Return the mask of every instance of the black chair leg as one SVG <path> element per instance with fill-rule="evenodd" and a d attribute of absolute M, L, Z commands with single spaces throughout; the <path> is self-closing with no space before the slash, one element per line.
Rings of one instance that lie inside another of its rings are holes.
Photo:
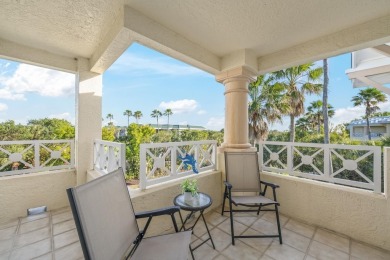
<path fill-rule="evenodd" d="M 171 214 L 171 217 L 176 234 L 178 232 L 179 232 L 176 221 L 174 215 L 175 214 Z"/>
<path fill-rule="evenodd" d="M 257 212 L 257 214 L 258 216 L 261 210 L 262 204 L 260 204 Z"/>
<path fill-rule="evenodd" d="M 280 222 L 278 209 L 278 205 L 276 203 L 275 206 L 275 211 L 277 223 L 278 228 L 279 240 L 280 244 L 282 244 L 282 238 L 281 231 Z"/>
<path fill-rule="evenodd" d="M 225 187 L 225 192 L 223 196 L 222 213 L 221 211 L 221 215 L 223 216 L 224 215 L 225 203 L 226 198 L 227 196 L 226 189 Z"/>
<path fill-rule="evenodd" d="M 232 203 L 231 199 L 229 198 L 230 214 L 231 230 L 232 241 L 232 245 L 235 245 L 234 232 L 233 218 L 233 214 Z"/>

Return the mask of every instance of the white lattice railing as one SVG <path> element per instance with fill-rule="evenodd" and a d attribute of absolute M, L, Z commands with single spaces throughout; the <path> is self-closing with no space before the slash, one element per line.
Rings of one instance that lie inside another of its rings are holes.
<path fill-rule="evenodd" d="M 261 170 L 286 174 L 333 183 L 341 184 L 356 187 L 372 190 L 377 193 L 381 193 L 381 147 L 375 146 L 359 146 L 349 145 L 327 144 L 296 143 L 282 142 L 272 142 L 266 141 L 260 143 L 259 152 L 259 157 Z"/>
<path fill-rule="evenodd" d="M 126 149 L 124 143 L 111 142 L 102 140 L 94 140 L 94 170 L 99 172 L 105 174 L 112 171 L 122 167 L 125 172 L 126 170 L 126 160 L 125 155 Z"/>
<path fill-rule="evenodd" d="M 27 140 L 25 141 L 0 141 L 0 176 L 5 176 L 52 170 L 65 169 L 69 169 L 74 168 L 74 140 L 33 140 L 31 141 Z"/>
<path fill-rule="evenodd" d="M 187 142 L 181 142 L 141 144 L 140 151 L 140 189 L 146 189 L 147 186 L 182 177 L 188 175 L 216 169 L 216 155 L 217 141 L 191 141 Z"/>

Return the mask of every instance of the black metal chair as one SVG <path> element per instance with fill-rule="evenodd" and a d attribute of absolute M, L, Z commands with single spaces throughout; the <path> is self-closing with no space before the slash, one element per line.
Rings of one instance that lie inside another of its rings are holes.
<path fill-rule="evenodd" d="M 280 186 L 260 180 L 260 175 L 258 161 L 258 154 L 255 152 L 225 152 L 225 172 L 226 174 L 225 189 L 223 197 L 222 215 L 226 212 L 230 212 L 232 244 L 235 245 L 235 238 L 244 238 L 279 237 L 280 244 L 282 244 L 282 239 L 279 216 L 278 209 L 279 204 L 276 197 L 276 189 Z M 277 235 L 262 235 L 250 236 L 244 235 L 238 236 L 234 235 L 234 223 L 233 218 L 234 212 L 253 212 L 251 211 L 257 212 L 257 216 L 262 211 L 275 211 L 277 223 L 278 233 Z M 266 192 L 268 187 L 271 187 L 273 192 L 273 200 L 265 197 Z M 253 207 L 258 209 L 233 209 L 233 206 L 240 206 Z M 225 201 L 227 198 L 229 202 L 229 210 L 225 210 Z M 261 207 L 274 205 L 274 209 L 264 208 Z M 246 194 L 250 193 L 259 195 L 240 195 L 236 192 Z M 261 189 L 261 185 L 264 185 L 264 190 Z"/>
<path fill-rule="evenodd" d="M 67 189 L 67 192 L 78 233 L 84 256 L 86 260 L 93 259 L 111 260 L 132 258 L 130 259 L 179 259 L 177 260 L 187 259 L 188 255 L 191 236 L 191 231 L 183 232 L 179 232 L 174 217 L 174 213 L 179 211 L 179 207 L 174 206 L 157 210 L 135 214 L 133 208 L 128 190 L 125 181 L 122 169 L 119 169 L 80 186 Z M 144 238 L 147 229 L 153 217 L 161 215 L 170 215 L 172 219 L 176 233 L 148 238 Z M 141 218 L 148 218 L 144 229 L 140 232 L 136 219 Z"/>

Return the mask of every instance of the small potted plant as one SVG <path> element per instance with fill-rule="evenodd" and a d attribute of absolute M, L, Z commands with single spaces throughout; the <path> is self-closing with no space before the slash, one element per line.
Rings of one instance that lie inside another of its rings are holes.
<path fill-rule="evenodd" d="M 184 200 L 187 202 L 192 202 L 194 198 L 198 195 L 198 190 L 197 181 L 196 179 L 190 180 L 191 179 L 186 179 L 185 181 L 181 183 L 182 192 L 184 195 Z"/>

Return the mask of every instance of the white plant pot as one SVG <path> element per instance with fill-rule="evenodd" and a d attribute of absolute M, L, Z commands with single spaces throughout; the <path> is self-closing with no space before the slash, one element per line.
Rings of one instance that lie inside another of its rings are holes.
<path fill-rule="evenodd" d="M 191 192 L 184 192 L 184 201 L 188 203 L 189 203 L 193 202 L 194 198 L 194 195 L 193 197 Z"/>

